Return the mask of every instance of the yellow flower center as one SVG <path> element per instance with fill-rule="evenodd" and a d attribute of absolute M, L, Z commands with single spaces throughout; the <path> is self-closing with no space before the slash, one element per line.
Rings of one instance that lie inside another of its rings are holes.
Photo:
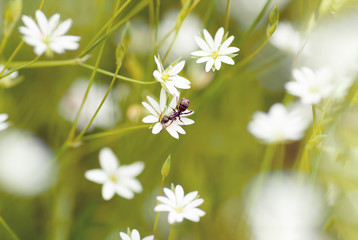
<path fill-rule="evenodd" d="M 117 179 L 118 180 L 116 175 L 112 174 L 110 177 L 110 180 L 115 183 L 116 181 L 117 183 Z"/>
<path fill-rule="evenodd" d="M 165 82 L 170 76 L 169 74 L 163 74 L 162 77 L 162 78 Z"/>
<path fill-rule="evenodd" d="M 213 58 L 215 59 L 219 56 L 217 51 L 213 51 L 212 54 Z"/>
<path fill-rule="evenodd" d="M 181 206 L 178 206 L 178 208 L 177 206 L 175 210 L 180 213 L 181 211 L 182 213 L 183 209 Z"/>

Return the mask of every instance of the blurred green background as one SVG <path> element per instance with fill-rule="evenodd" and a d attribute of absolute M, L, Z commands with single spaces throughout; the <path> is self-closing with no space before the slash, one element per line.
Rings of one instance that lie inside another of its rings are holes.
<path fill-rule="evenodd" d="M 165 180 L 166 187 L 172 183 L 182 185 L 186 193 L 197 190 L 205 202 L 201 207 L 207 214 L 197 223 L 186 221 L 174 227 L 177 239 L 249 239 L 244 220 L 242 202 L 243 189 L 253 176 L 258 173 L 266 147 L 247 132 L 247 125 L 256 110 L 266 111 L 274 103 L 285 99 L 284 82 L 289 81 L 294 57 L 268 44 L 246 66 L 234 65 L 223 65 L 220 71 L 207 74 L 203 72 L 204 64 L 198 64 L 188 56 L 182 56 L 186 63 L 183 75 L 192 82 L 192 88 L 181 92 L 181 96 L 189 98 L 195 124 L 184 128 L 188 132 L 177 140 L 164 131 L 155 136 L 147 128 L 130 131 L 113 136 L 85 142 L 78 147 L 69 149 L 57 160 L 59 173 L 57 183 L 47 191 L 37 196 L 18 196 L 4 191 L 0 191 L 0 215 L 21 239 L 114 239 L 117 231 L 126 231 L 127 227 L 138 229 L 143 237 L 152 234 L 155 215 L 153 210 L 161 181 L 160 169 L 168 154 L 172 156 L 170 174 Z M 59 104 L 70 86 L 79 78 L 89 78 L 92 71 L 78 66 L 60 66 L 41 68 L 28 68 L 18 72 L 25 78 L 20 84 L 8 89 L 1 89 L 0 112 L 8 113 L 12 128 L 25 129 L 37 136 L 56 153 L 66 140 L 72 124 L 59 113 Z M 98 153 L 102 147 L 111 147 L 123 165 L 138 161 L 145 161 L 145 169 L 138 178 L 145 189 L 132 200 L 126 200 L 116 195 L 111 201 L 102 200 L 101 186 L 84 179 L 84 172 L 90 169 L 99 168 Z M 43 9 L 47 17 L 57 13 L 61 13 L 61 21 L 71 17 L 73 24 L 69 34 L 81 36 L 79 50 L 53 56 L 54 60 L 74 58 L 108 20 L 112 13 L 114 1 L 94 0 L 61 1 L 46 0 Z M 266 1 L 249 1 L 231 0 L 229 35 L 236 36 L 232 45 L 240 48 L 239 55 L 233 59 L 238 62 L 248 56 L 265 38 L 268 15 L 273 6 L 273 1 L 252 34 L 246 35 L 248 28 L 263 7 Z M 149 24 L 149 9 L 148 5 L 131 18 L 132 44 L 119 74 L 143 81 L 154 81 L 152 73 L 155 69 L 150 31 L 145 32 L 145 27 L 137 30 L 145 36 L 136 35 L 136 22 Z M 116 101 L 112 107 L 119 109 L 114 128 L 139 125 L 145 113 L 142 107 L 128 114 L 129 108 L 144 101 L 147 95 L 159 98 L 160 84 L 140 85 L 117 80 L 115 84 L 117 90 L 113 94 Z M 213 35 L 217 29 L 225 24 L 226 0 L 201 0 L 192 13 L 199 22 L 198 26 L 204 27 Z M 280 21 L 287 20 L 306 28 L 311 13 L 318 11 L 320 1 L 302 0 L 278 1 L 280 13 Z M 115 72 L 115 49 L 120 37 L 121 29 L 108 38 L 99 68 Z M 171 10 L 181 10 L 181 1 L 160 1 L 160 20 L 164 19 Z M 285 168 L 291 168 L 301 142 L 286 144 Z M 1 62 L 9 57 L 22 38 L 16 28 L 4 51 Z M 14 61 L 29 61 L 35 57 L 32 47 L 24 45 Z M 165 214 L 160 214 L 158 239 L 166 239 L 169 229 Z M 40 4 L 40 0 L 24 1 L 23 14 L 33 16 Z M 98 84 L 110 85 L 111 77 L 97 73 L 95 79 Z M 141 1 L 133 0 L 116 21 L 117 22 Z M 91 52 L 92 57 L 85 62 L 94 66 L 99 47 Z M 0 226 L 0 240 L 13 238 Z M 104 127 L 94 127 L 88 134 L 106 131 Z M 1 14 L 8 1 L 0 1 Z M 159 25 L 159 32 L 165 32 L 164 25 Z M 199 35 L 202 29 L 197 27 L 195 35 Z M 134 44 L 143 44 L 138 50 Z M 179 57 L 173 54 L 170 61 Z M 352 8 L 349 4 L 342 8 Z M 20 20 L 16 26 L 23 25 Z M 40 60 L 49 60 L 44 56 Z M 189 38 L 194 42 L 194 35 Z"/>

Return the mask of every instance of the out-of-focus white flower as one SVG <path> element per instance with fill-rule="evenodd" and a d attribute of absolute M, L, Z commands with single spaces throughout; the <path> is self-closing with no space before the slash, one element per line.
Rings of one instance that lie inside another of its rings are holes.
<path fill-rule="evenodd" d="M 18 72 L 16 71 L 3 78 L 0 78 L 0 87 L 9 87 L 15 85 L 13 84 L 17 82 L 18 74 Z M 4 73 L 3 71 L 3 76 L 11 71 L 9 69 L 5 69 Z M 0 74 L 4 69 L 4 65 L 0 64 Z"/>
<path fill-rule="evenodd" d="M 172 100 L 168 106 L 166 105 L 167 101 L 167 96 L 165 90 L 162 88 L 161 90 L 159 103 L 149 96 L 147 98 L 150 104 L 146 103 L 147 102 L 142 102 L 143 106 L 152 114 L 143 118 L 142 121 L 145 123 L 149 123 L 154 124 L 152 131 L 153 134 L 158 134 L 164 127 L 166 131 L 167 130 L 170 135 L 177 139 L 179 138 L 179 133 L 186 134 L 185 130 L 179 125 L 190 125 L 194 123 L 194 121 L 185 117 L 180 116 L 180 119 L 176 118 L 166 123 L 162 122 L 163 116 L 169 116 L 177 106 L 177 99 L 180 97 L 173 96 Z M 193 114 L 193 111 L 186 110 L 182 113 L 187 116 Z"/>
<path fill-rule="evenodd" d="M 38 10 L 35 12 L 37 24 L 31 17 L 24 15 L 22 16 L 22 20 L 25 26 L 21 26 L 19 29 L 20 33 L 24 36 L 23 38 L 26 43 L 34 47 L 34 51 L 36 55 L 40 56 L 45 53 L 49 56 L 52 56 L 54 52 L 58 54 L 61 54 L 65 52 L 65 50 L 75 50 L 79 47 L 79 43 L 80 37 L 78 36 L 65 35 L 69 30 L 72 24 L 72 20 L 68 19 L 63 22 L 59 24 L 60 16 L 59 14 L 55 14 L 51 17 L 48 20 L 45 15 L 42 11 Z"/>
<path fill-rule="evenodd" d="M 169 212 L 168 217 L 168 221 L 171 225 L 176 222 L 182 222 L 184 218 L 194 222 L 199 222 L 200 218 L 205 215 L 205 212 L 197 207 L 201 205 L 205 201 L 200 198 L 197 191 L 191 192 L 184 196 L 184 191 L 181 185 L 178 185 L 175 187 L 175 191 L 164 187 L 164 192 L 166 197 L 162 196 L 158 196 L 157 199 L 160 204 L 153 209 L 158 212 L 163 211 Z"/>
<path fill-rule="evenodd" d="M 297 54 L 301 45 L 301 37 L 299 32 L 293 28 L 293 26 L 287 21 L 283 21 L 285 22 L 279 22 L 277 27 L 274 33 L 269 40 L 271 44 L 280 49 L 288 52 L 293 54 Z"/>
<path fill-rule="evenodd" d="M 192 41 L 192 36 L 196 35 L 203 28 L 203 24 L 200 18 L 194 13 L 190 13 L 184 20 L 178 32 L 173 32 L 167 39 L 159 48 L 159 54 L 164 55 L 168 49 L 175 35 L 176 38 L 175 41 L 168 56 L 167 57 L 168 61 L 173 61 L 180 57 L 186 59 L 190 57 L 190 53 L 197 48 L 196 42 Z M 180 10 L 174 10 L 174 9 L 166 12 L 161 19 L 158 29 L 158 40 L 162 39 L 170 32 L 172 28 L 176 26 L 178 14 L 180 14 Z"/>
<path fill-rule="evenodd" d="M 120 232 L 120 236 L 122 240 L 149 240 L 154 240 L 154 235 L 152 235 L 145 237 L 142 239 L 141 238 L 139 233 L 138 230 L 134 229 L 133 229 L 130 234 L 125 234 L 127 233 Z"/>
<path fill-rule="evenodd" d="M 154 57 L 158 70 L 153 71 L 153 75 L 157 81 L 161 83 L 162 87 L 166 90 L 171 94 L 175 96 L 179 96 L 179 92 L 176 88 L 183 89 L 189 89 L 190 87 L 190 81 L 185 78 L 178 75 L 179 72 L 184 68 L 185 62 L 186 61 L 181 61 L 179 62 L 178 60 L 173 63 L 164 70 L 164 68 L 160 60 L 155 56 Z"/>
<path fill-rule="evenodd" d="M 259 176 L 256 180 L 260 182 L 260 186 L 255 180 L 252 184 L 245 202 L 248 216 L 247 220 L 252 234 L 251 239 L 257 240 L 321 240 L 326 238 L 321 234 L 321 230 L 325 222 L 326 212 L 326 205 L 323 192 L 317 186 L 312 184 L 300 175 L 277 172 L 267 176 Z"/>
<path fill-rule="evenodd" d="M 1 114 L 0 115 L 0 131 L 2 131 L 6 129 L 7 127 L 8 129 L 9 123 L 7 122 L 8 118 L 8 114 L 3 113 Z"/>
<path fill-rule="evenodd" d="M 12 128 L 0 133 L 0 188 L 9 193 L 20 196 L 36 196 L 46 191 L 56 183 L 58 175 L 58 165 L 51 149 L 40 139 L 28 131 Z"/>
<path fill-rule="evenodd" d="M 333 94 L 334 89 L 335 91 L 334 85 L 332 82 L 332 74 L 330 70 L 326 68 L 322 68 L 314 72 L 310 68 L 306 67 L 302 67 L 301 69 L 293 69 L 293 76 L 295 80 L 290 82 L 286 83 L 285 87 L 290 94 L 300 97 L 302 103 L 307 104 L 317 104 L 323 99 L 328 97 Z"/>
<path fill-rule="evenodd" d="M 296 141 L 300 139 L 304 136 L 306 130 L 310 122 L 301 114 L 301 110 L 299 110 L 294 107 L 289 110 L 281 103 L 276 103 L 269 109 L 268 114 L 260 111 L 253 114 L 253 119 L 248 125 L 248 131 L 257 138 L 263 141 L 264 143 L 269 144 L 288 141 Z"/>
<path fill-rule="evenodd" d="M 80 106 L 88 84 L 88 79 L 80 78 L 73 83 L 62 98 L 59 105 L 58 109 L 61 116 L 67 120 L 72 122 L 75 118 L 76 113 Z M 116 94 L 122 86 L 118 86 L 120 87 L 113 88 L 101 108 L 98 114 L 92 124 L 90 129 L 93 129 L 94 127 L 105 128 L 113 128 L 118 121 L 119 121 L 121 117 L 121 113 L 118 106 L 119 96 L 122 94 Z M 97 83 L 93 83 L 88 96 L 81 113 L 77 126 L 78 130 L 82 130 L 88 123 L 94 114 L 96 110 L 104 96 L 108 88 L 108 86 L 104 84 Z"/>
<path fill-rule="evenodd" d="M 136 162 L 130 165 L 119 166 L 119 162 L 117 158 L 112 151 L 108 148 L 104 148 L 100 150 L 99 157 L 99 161 L 102 169 L 95 169 L 86 171 L 85 176 L 88 180 L 92 181 L 99 184 L 103 184 L 102 191 L 102 195 L 105 200 L 110 200 L 116 193 L 120 196 L 127 199 L 131 199 L 134 197 L 134 193 L 142 193 L 142 185 L 136 178 L 144 169 L 144 162 Z"/>
<path fill-rule="evenodd" d="M 216 33 L 214 39 L 211 36 L 206 29 L 203 30 L 204 38 L 195 36 L 195 40 L 198 45 L 202 50 L 192 52 L 192 55 L 198 57 L 197 63 L 201 63 L 206 62 L 205 69 L 207 73 L 211 68 L 213 71 L 221 69 L 221 61 L 227 64 L 234 65 L 234 61 L 231 58 L 237 55 L 233 53 L 240 51 L 240 49 L 236 47 L 229 47 L 233 40 L 234 40 L 234 36 L 231 36 L 223 42 L 224 32 L 224 28 L 220 27 Z"/>

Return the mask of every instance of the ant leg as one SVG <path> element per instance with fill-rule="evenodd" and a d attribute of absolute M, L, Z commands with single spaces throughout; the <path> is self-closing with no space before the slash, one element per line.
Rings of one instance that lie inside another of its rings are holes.
<path fill-rule="evenodd" d="M 193 112 L 191 109 L 190 111 L 185 113 L 183 112 L 180 113 L 183 115 L 189 114 Z"/>

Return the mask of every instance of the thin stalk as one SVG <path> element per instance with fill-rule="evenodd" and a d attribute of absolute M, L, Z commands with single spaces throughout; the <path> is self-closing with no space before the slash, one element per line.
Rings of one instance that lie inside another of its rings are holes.
<path fill-rule="evenodd" d="M 260 21 L 261 19 L 264 15 L 269 4 L 271 0 L 267 0 L 266 4 L 264 6 L 257 17 L 256 17 L 254 21 L 248 30 L 244 34 L 241 38 L 242 42 L 245 38 L 246 40 L 246 37 L 252 33 L 252 32 L 256 27 Z"/>
<path fill-rule="evenodd" d="M 15 233 L 8 225 L 0 215 L 0 223 L 13 239 L 18 240 L 19 240 L 19 239 Z"/>
<path fill-rule="evenodd" d="M 16 55 L 17 53 L 20 49 L 24 43 L 24 41 L 22 40 L 11 55 L 5 64 L 3 69 L 0 74 L 0 76 L 3 76 L 3 74 L 5 70 L 9 65 L 10 63 Z"/>
<path fill-rule="evenodd" d="M 170 226 L 169 236 L 168 234 L 168 240 L 174 240 L 174 232 L 173 234 L 174 230 L 174 227 L 172 223 Z"/>
<path fill-rule="evenodd" d="M 153 229 L 153 234 L 155 234 L 157 227 L 159 216 L 159 212 L 157 212 L 155 221 Z M 165 177 L 163 175 L 161 185 L 159 197 L 160 196 L 162 195 L 162 192 L 164 184 Z"/>
<path fill-rule="evenodd" d="M 79 56 L 81 57 L 84 56 L 94 43 L 98 40 L 100 35 L 108 28 L 108 26 L 112 24 L 114 20 L 124 9 L 131 1 L 132 0 L 127 0 L 111 17 L 107 22 L 97 33 L 92 39 L 86 46 L 82 51 Z"/>
<path fill-rule="evenodd" d="M 13 73 L 14 72 L 26 67 L 30 66 L 37 61 L 40 57 L 41 56 L 37 56 L 36 58 L 31 61 L 17 67 L 13 69 L 7 73 L 3 75 L 1 73 L 0 75 L 0 79 L 1 79 Z M 3 73 L 5 69 L 5 67 L 2 72 Z"/>
<path fill-rule="evenodd" d="M 162 61 L 162 63 L 164 63 L 170 52 L 174 44 L 178 34 L 178 31 L 176 31 L 173 39 L 164 57 Z"/>
<path fill-rule="evenodd" d="M 42 10 L 45 0 L 42 0 L 39 7 L 39 10 Z"/>
<path fill-rule="evenodd" d="M 6 44 L 9 37 L 9 35 L 3 35 L 3 37 L 0 44 L 0 54 L 1 54 Z"/>
<path fill-rule="evenodd" d="M 148 128 L 148 125 L 139 125 L 137 126 L 133 126 L 120 129 L 117 129 L 104 132 L 89 135 L 81 137 L 81 141 L 87 141 L 94 140 L 102 138 L 116 135 L 127 132 L 133 130 L 145 128 Z"/>
<path fill-rule="evenodd" d="M 224 28 L 227 33 L 228 30 L 229 22 L 230 6 L 230 0 L 227 0 L 227 4 L 225 18 L 225 28 Z"/>
<path fill-rule="evenodd" d="M 116 75 L 113 73 L 99 68 L 98 67 L 96 71 L 105 75 L 112 76 L 112 77 L 116 76 L 116 78 L 126 81 L 141 84 L 153 84 L 157 82 L 158 81 L 151 81 L 149 82 L 141 81 L 130 78 L 120 75 Z M 88 69 L 93 69 L 96 67 L 83 63 L 79 63 L 77 64 Z"/>
<path fill-rule="evenodd" d="M 89 83 L 87 87 L 86 91 L 81 103 L 80 108 L 76 114 L 76 116 L 73 124 L 66 142 L 69 144 L 71 144 L 75 134 L 77 123 L 78 125 L 79 118 L 83 108 L 86 100 L 88 96 L 89 92 L 94 80 L 95 75 L 101 59 L 104 49 L 106 41 L 103 41 L 99 51 L 95 65 L 90 78 Z M 106 32 L 107 34 L 110 30 L 112 25 L 113 20 L 108 26 Z M 119 0 L 116 4 L 116 6 L 114 12 L 116 12 L 119 6 L 120 1 Z"/>
<path fill-rule="evenodd" d="M 248 56 L 239 62 L 238 63 L 237 65 L 240 67 L 242 67 L 249 63 L 250 60 L 260 51 L 262 47 L 266 45 L 266 44 L 269 40 L 269 37 L 266 37 L 266 38 L 252 53 Z"/>
<path fill-rule="evenodd" d="M 109 94 L 116 80 L 116 75 L 118 74 L 120 67 L 120 65 L 118 65 L 109 87 L 108 87 L 107 91 L 100 104 L 96 110 L 96 111 L 92 117 L 87 125 L 76 138 L 75 142 L 81 138 L 87 131 L 90 127 L 95 119 L 95 118 L 103 105 Z"/>
<path fill-rule="evenodd" d="M 156 4 L 155 17 L 155 39 L 154 43 L 156 43 L 158 35 L 158 28 L 160 16 L 160 0 L 156 0 Z"/>
<path fill-rule="evenodd" d="M 268 145 L 266 149 L 262 163 L 260 168 L 260 172 L 263 172 L 271 169 L 272 165 L 272 161 L 274 156 L 276 147 L 278 145 Z"/>

